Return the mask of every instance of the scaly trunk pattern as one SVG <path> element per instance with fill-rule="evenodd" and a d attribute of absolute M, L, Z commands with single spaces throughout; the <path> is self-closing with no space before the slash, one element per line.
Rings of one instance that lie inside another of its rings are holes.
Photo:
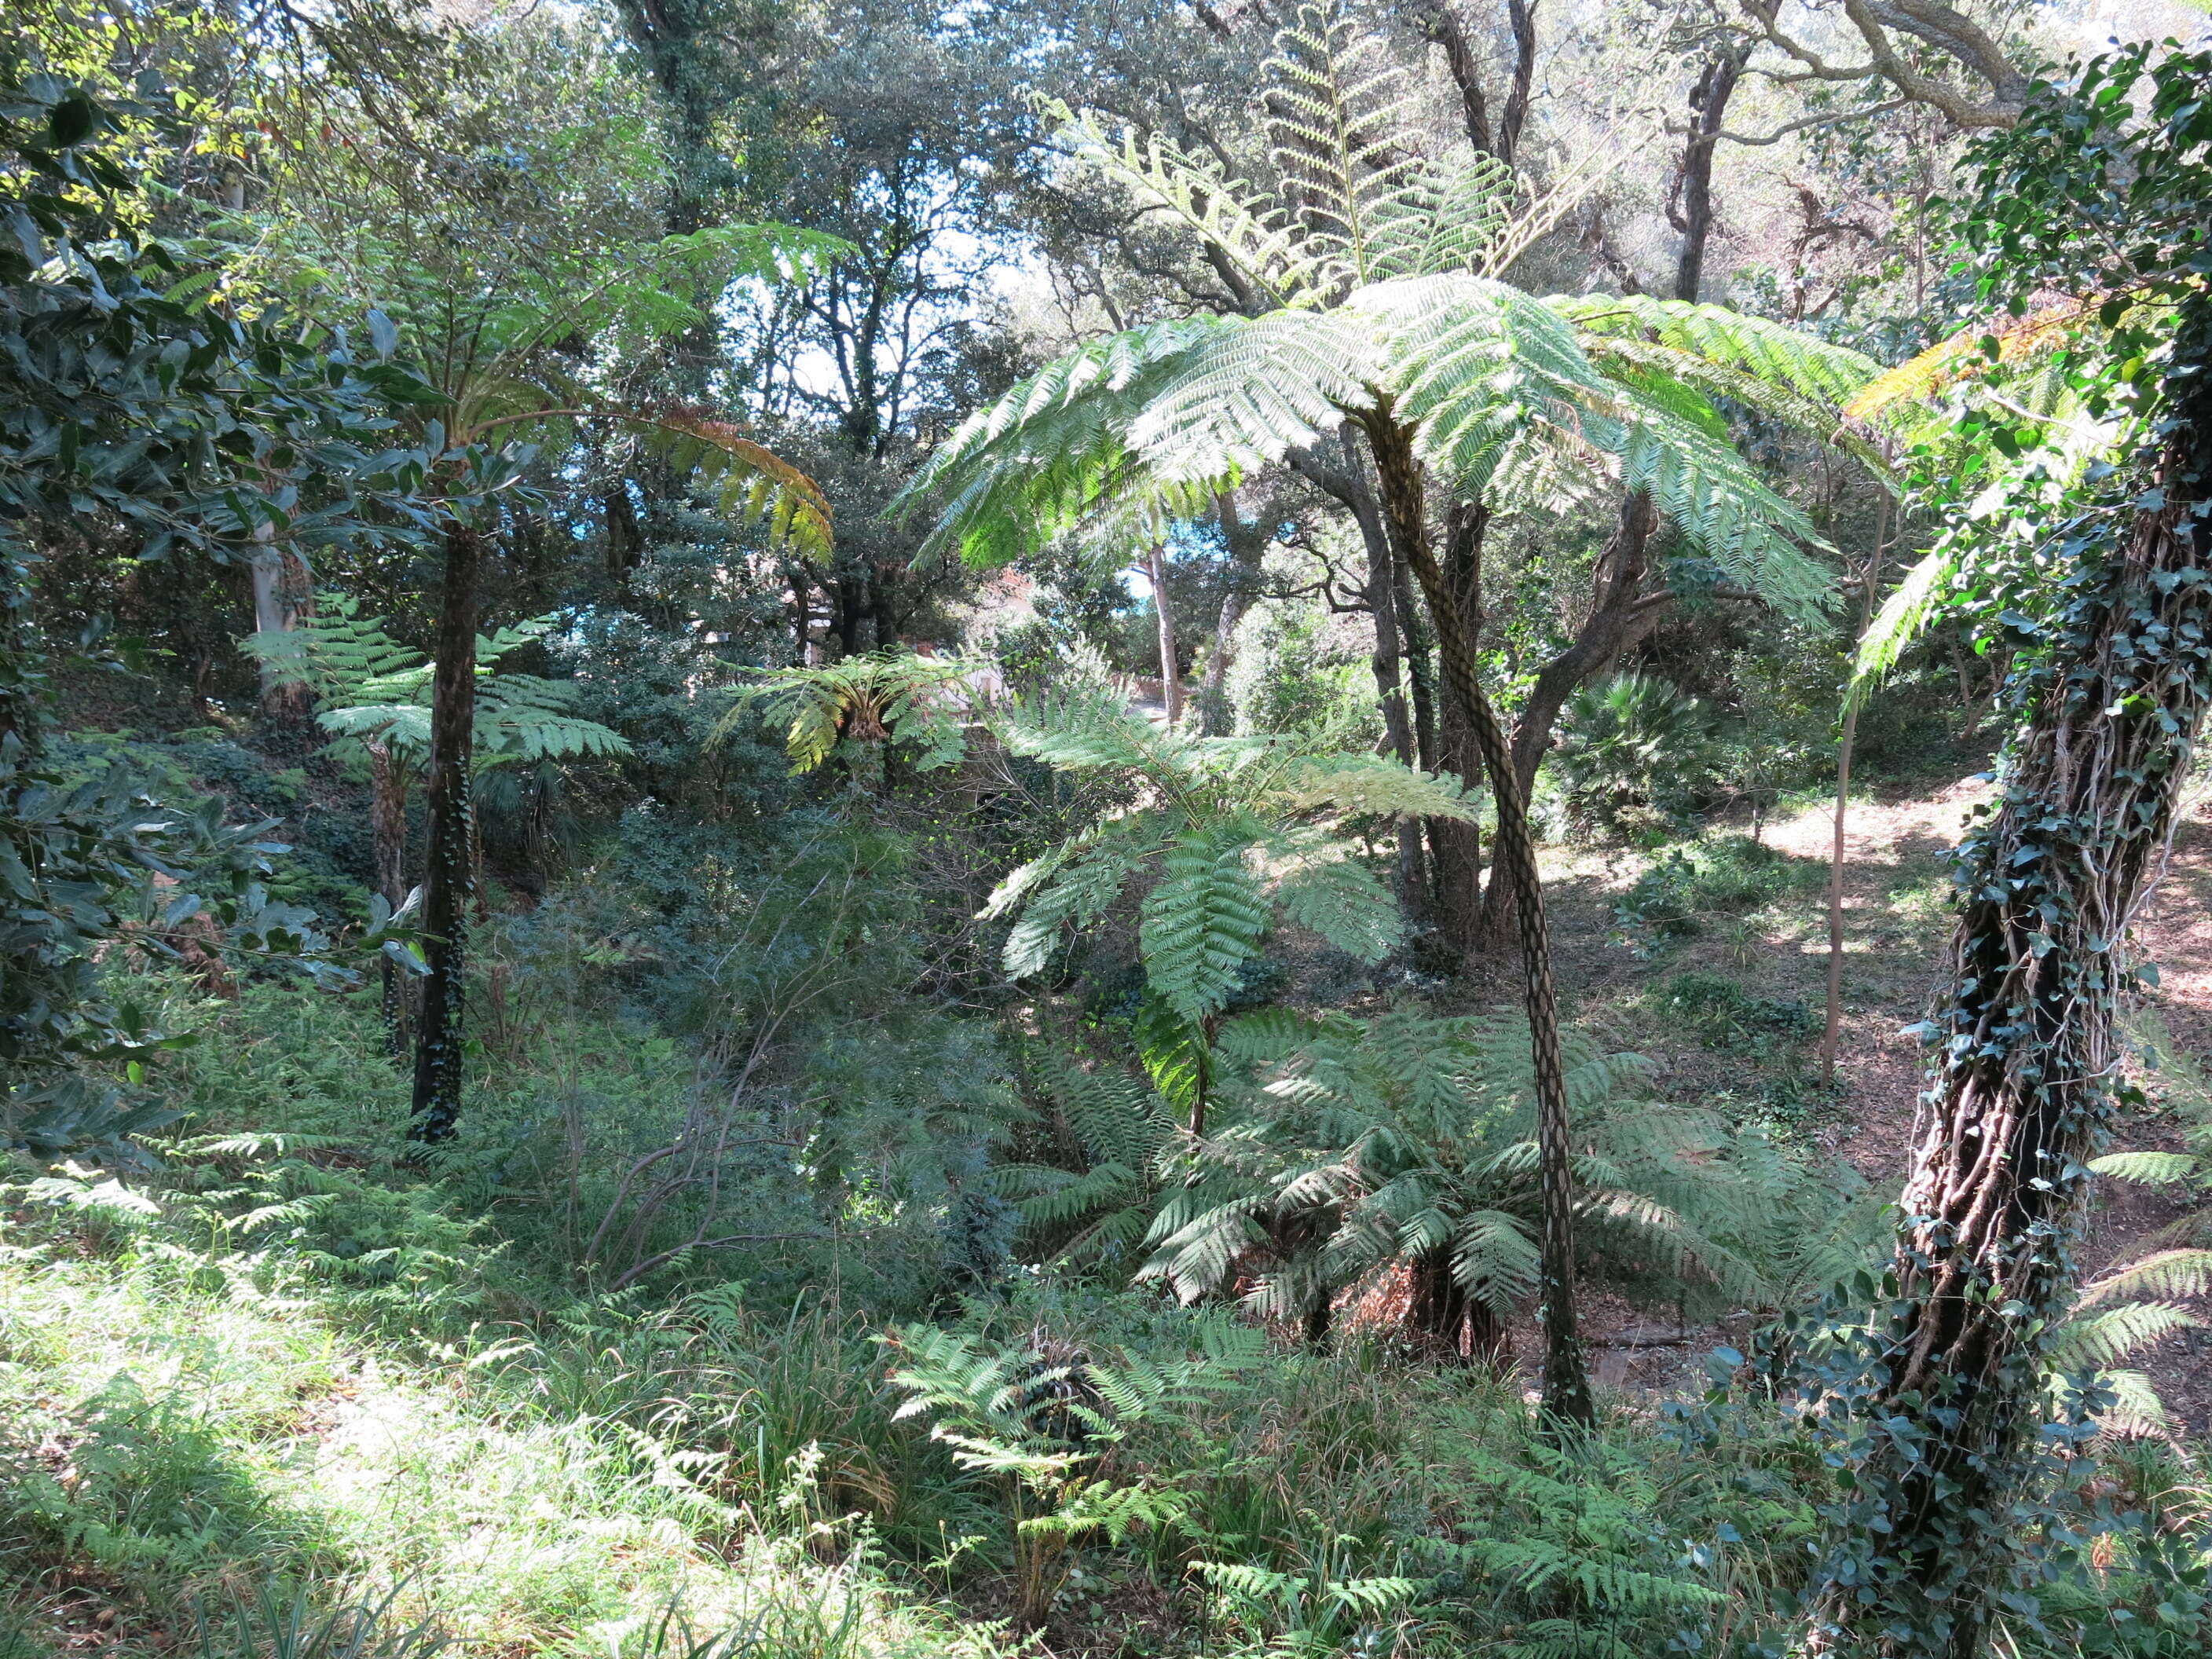
<path fill-rule="evenodd" d="M 1425 514 L 1424 478 L 1410 433 L 1393 422 L 1386 407 L 1363 419 L 1375 459 L 1383 514 L 1430 606 L 1443 678 L 1465 711 L 1489 775 L 1497 810 L 1496 862 L 1512 881 L 1536 1092 L 1541 1218 L 1539 1312 L 1545 1340 L 1544 1410 L 1556 1424 L 1587 1426 L 1595 1413 L 1577 1324 L 1574 1289 L 1576 1260 L 1570 1121 L 1564 1080 L 1555 995 L 1542 894 L 1526 805 L 1504 734 L 1480 684 L 1474 653 L 1431 543 Z"/>
<path fill-rule="evenodd" d="M 457 1127 L 462 1086 L 467 907 L 473 869 L 470 803 L 480 535 L 457 521 L 447 526 L 431 718 L 431 752 L 426 799 L 428 836 L 422 921 L 426 965 L 416 1057 L 411 1139 L 431 1143 L 450 1139 Z"/>

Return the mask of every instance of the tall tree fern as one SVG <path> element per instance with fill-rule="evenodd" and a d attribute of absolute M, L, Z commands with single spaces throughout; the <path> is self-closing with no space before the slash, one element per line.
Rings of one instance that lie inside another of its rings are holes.
<path fill-rule="evenodd" d="M 1073 161 L 1096 170 L 1144 210 L 1184 226 L 1235 280 L 1248 314 L 1146 325 L 1071 352 L 975 414 L 944 444 L 902 499 L 939 503 L 930 544 L 984 563 L 1001 562 L 1085 522 L 1146 526 L 1201 510 L 1215 492 L 1263 466 L 1290 464 L 1358 511 L 1369 491 L 1332 458 L 1373 472 L 1380 510 L 1370 556 L 1405 561 L 1428 601 L 1446 684 L 1467 718 L 1497 801 L 1498 839 L 1492 886 L 1515 902 L 1541 1123 L 1547 1406 L 1559 1417 L 1587 1423 L 1592 1413 L 1573 1316 L 1574 1214 L 1565 1091 L 1541 892 L 1527 813 L 1528 744 L 1509 741 L 1479 676 L 1472 622 L 1432 539 L 1431 488 L 1472 502 L 1514 502 L 1599 489 L 1622 496 L 1621 529 L 1600 562 L 1600 634 L 1585 643 L 1595 661 L 1553 678 L 1586 677 L 1655 606 L 1645 581 L 1661 520 L 1735 581 L 1798 613 L 1819 608 L 1826 582 L 1799 548 L 1820 545 L 1810 523 L 1735 453 L 1713 399 L 1723 380 L 1741 400 L 1802 416 L 1873 376 L 1871 362 L 1777 326 L 1705 306 L 1534 299 L 1504 280 L 1515 258 L 1557 218 L 1561 201 L 1518 202 L 1481 162 L 1430 162 L 1396 117 L 1392 79 L 1364 62 L 1342 12 L 1309 3 L 1280 37 L 1270 106 L 1282 191 L 1270 194 L 1158 141 L 1113 136 L 1097 118 L 1068 116 L 1062 141 Z M 1532 706 L 1564 691 L 1540 683 Z"/>

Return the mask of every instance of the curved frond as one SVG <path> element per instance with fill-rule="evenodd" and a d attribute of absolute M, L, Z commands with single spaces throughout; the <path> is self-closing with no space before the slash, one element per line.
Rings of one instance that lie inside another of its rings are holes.
<path fill-rule="evenodd" d="M 762 522 L 772 545 L 789 544 L 805 553 L 826 558 L 834 549 L 831 507 L 813 477 L 749 437 L 737 426 L 700 412 L 673 406 L 646 411 L 623 411 L 618 417 L 647 430 L 652 443 L 672 465 L 718 488 L 724 509 L 748 522 Z"/>

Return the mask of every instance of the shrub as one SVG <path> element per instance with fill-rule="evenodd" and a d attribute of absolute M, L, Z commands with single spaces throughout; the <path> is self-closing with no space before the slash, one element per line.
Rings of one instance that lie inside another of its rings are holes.
<path fill-rule="evenodd" d="M 1655 677 L 1627 672 L 1579 687 L 1562 710 L 1560 738 L 1547 763 L 1557 794 L 1555 813 L 1570 834 L 1641 836 L 1680 823 L 1716 781 L 1722 761 L 1716 721 L 1702 702 Z"/>
<path fill-rule="evenodd" d="M 1626 935 L 1650 941 L 1677 939 L 1699 934 L 1712 916 L 1745 915 L 1788 896 L 1814 890 L 1827 879 L 1827 866 L 1820 860 L 1797 857 L 1744 836 L 1722 836 L 1671 848 L 1648 867 L 1615 905 L 1616 921 Z"/>
<path fill-rule="evenodd" d="M 1647 995 L 1647 1007 L 1670 1027 L 1694 1033 L 1705 1045 L 1723 1054 L 1747 1056 L 1771 1054 L 1778 1048 L 1807 1041 L 1822 1030 L 1820 1018 L 1802 1000 L 1757 996 L 1726 975 L 1705 972 L 1687 972 L 1673 975 Z"/>

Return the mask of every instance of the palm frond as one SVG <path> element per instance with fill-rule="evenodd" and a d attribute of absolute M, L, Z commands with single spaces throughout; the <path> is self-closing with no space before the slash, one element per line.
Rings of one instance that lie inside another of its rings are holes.
<path fill-rule="evenodd" d="M 652 444 L 671 465 L 717 488 L 724 510 L 744 521 L 762 524 L 771 545 L 787 544 L 816 557 L 829 557 L 835 546 L 830 504 L 813 477 L 747 435 L 738 426 L 702 412 L 673 406 L 626 413 L 623 418 L 646 429 Z"/>

